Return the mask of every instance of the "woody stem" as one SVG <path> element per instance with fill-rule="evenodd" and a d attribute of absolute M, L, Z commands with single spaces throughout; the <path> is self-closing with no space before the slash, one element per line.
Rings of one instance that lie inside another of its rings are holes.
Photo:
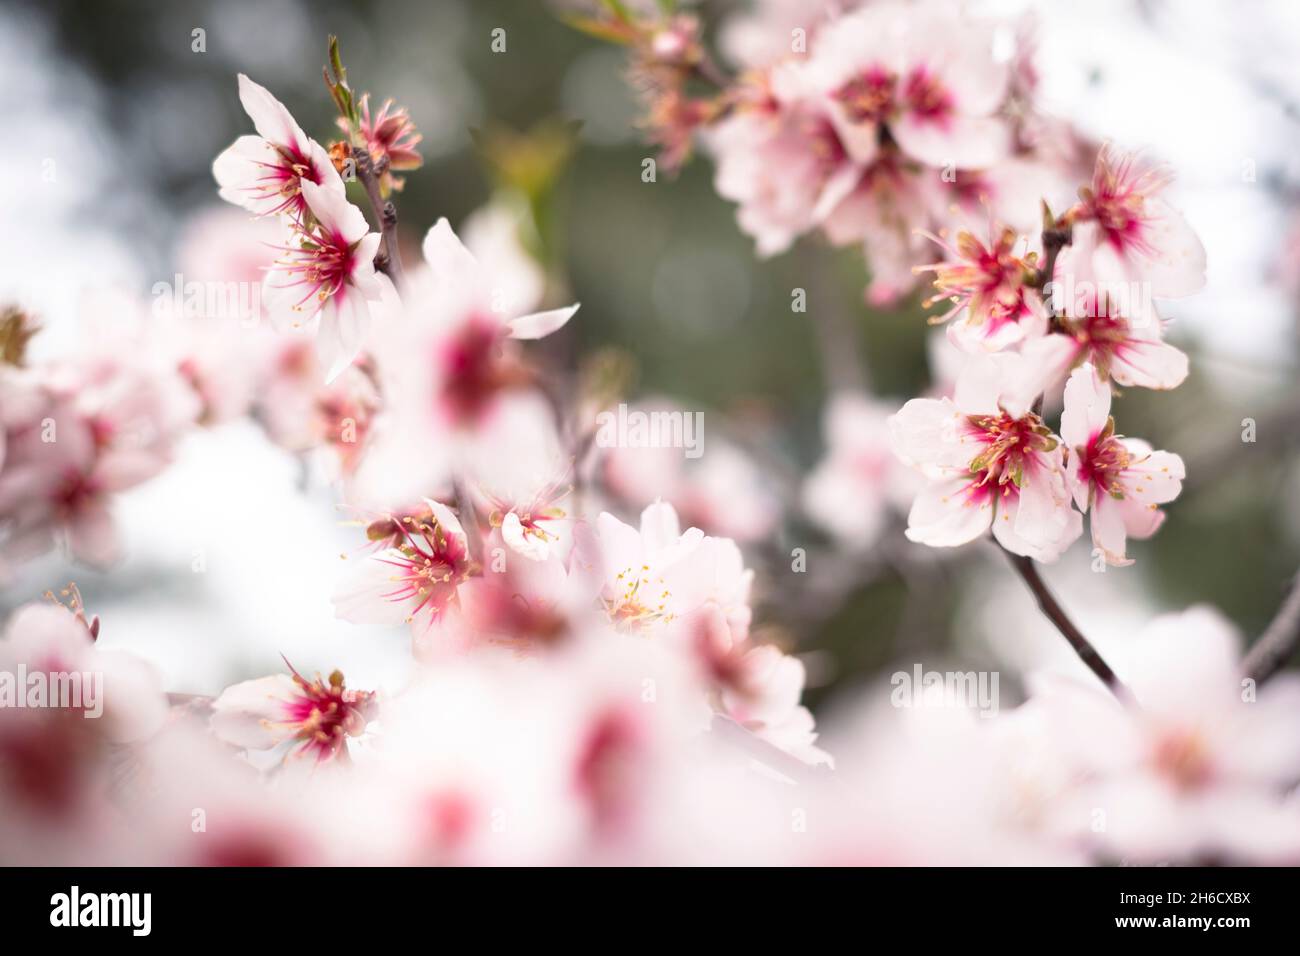
<path fill-rule="evenodd" d="M 482 530 L 479 524 L 476 510 L 467 485 L 463 480 L 457 479 L 454 483 L 456 502 L 460 520 L 466 535 L 468 551 L 472 561 L 481 565 L 483 560 Z"/>
<path fill-rule="evenodd" d="M 1122 703 L 1131 703 L 1134 699 L 1127 688 L 1095 648 L 1068 616 L 1039 574 L 1035 563 L 1032 559 L 1007 552 L 1009 559 L 1034 596 L 1042 612 L 1065 638 L 1082 661 Z"/>
<path fill-rule="evenodd" d="M 1243 662 L 1243 672 L 1261 684 L 1282 667 L 1300 642 L 1300 573 L 1292 583 L 1290 592 L 1265 631 L 1250 649 Z"/>
<path fill-rule="evenodd" d="M 357 178 L 361 181 L 379 225 L 382 239 L 380 250 L 375 260 L 375 267 L 386 274 L 395 285 L 399 285 L 402 277 L 402 269 L 396 234 L 397 212 L 394 203 L 383 200 L 379 184 L 383 169 L 376 169 L 365 146 L 355 150 Z"/>
<path fill-rule="evenodd" d="M 1045 306 L 1052 301 L 1048 289 L 1053 284 L 1056 261 L 1062 249 L 1072 242 L 1072 226 L 1053 225 L 1045 228 L 1042 233 L 1042 240 L 1044 251 L 1044 263 L 1038 277 L 1037 287 Z M 1060 332 L 1060 323 L 1054 307 L 1049 313 L 1049 332 Z M 1041 416 L 1044 396 L 1040 395 L 1034 403 L 1033 412 Z"/>

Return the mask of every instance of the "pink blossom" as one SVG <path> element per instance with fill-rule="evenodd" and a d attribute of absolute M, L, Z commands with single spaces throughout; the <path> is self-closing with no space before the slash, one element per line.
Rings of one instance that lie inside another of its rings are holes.
<path fill-rule="evenodd" d="M 577 310 L 577 306 L 524 314 L 532 302 L 510 302 L 506 298 L 524 294 L 527 287 L 513 270 L 496 271 L 494 262 L 481 263 L 461 242 L 444 218 L 431 228 L 424 241 L 425 265 L 411 277 L 403 325 L 387 342 L 383 357 L 394 381 L 398 403 L 408 400 L 419 407 L 410 409 L 412 420 L 435 427 L 466 427 L 487 416 L 500 392 L 528 381 L 503 352 L 508 339 L 537 339 L 559 330 Z"/>
<path fill-rule="evenodd" d="M 756 240 L 758 254 L 767 257 L 786 251 L 799 236 L 817 226 L 857 184 L 861 171 L 848 155 L 832 123 L 827 105 L 809 95 L 797 65 L 783 64 L 753 82 L 732 114 L 709 129 L 705 142 L 716 160 L 715 187 L 720 196 L 738 203 L 737 219 L 741 229 Z"/>
<path fill-rule="evenodd" d="M 282 213 L 292 220 L 300 220 L 311 210 L 302 185 L 310 183 L 342 197 L 344 187 L 326 151 L 306 135 L 285 107 L 264 88 L 240 73 L 238 80 L 241 103 L 254 124 L 258 134 L 242 136 L 213 162 L 213 173 L 220 187 L 220 197 L 260 216 Z"/>
<path fill-rule="evenodd" d="M 1072 243 L 1058 259 L 1059 270 L 1095 276 L 1103 289 L 1124 286 L 1145 286 L 1153 297 L 1181 297 L 1197 292 L 1205 285 L 1205 248 L 1183 216 L 1163 196 L 1173 177 L 1169 168 L 1135 152 L 1124 153 L 1109 142 L 1098 153 L 1091 186 L 1081 190 L 1081 201 L 1068 214 L 1075 224 Z"/>
<path fill-rule="evenodd" d="M 552 555 L 567 556 L 571 518 L 566 510 L 572 486 L 572 459 L 563 448 L 555 427 L 554 412 L 541 401 L 516 400 L 503 403 L 501 413 L 467 450 L 464 466 L 476 499 L 492 528 L 500 530 L 501 539 L 512 552 L 535 561 L 544 561 Z"/>
<path fill-rule="evenodd" d="M 153 737 L 162 727 L 168 711 L 159 675 L 151 665 L 130 653 L 102 646 L 98 618 L 87 621 L 75 587 L 69 587 L 70 608 L 48 603 L 24 605 L 10 615 L 0 647 L 0 671 L 10 682 L 0 705 L 0 857 L 7 864 L 95 863 L 105 865 L 133 859 L 135 837 L 115 800 L 115 776 L 132 748 Z M 31 698 L 35 675 L 41 675 L 46 689 L 42 698 Z M 30 706 L 17 706 L 10 694 L 23 695 Z"/>
<path fill-rule="evenodd" d="M 307 453 L 316 450 L 328 451 L 327 467 L 332 477 L 352 475 L 359 466 L 367 447 L 372 425 L 381 405 L 371 361 L 364 353 L 327 384 L 311 344 L 292 336 L 281 336 L 274 341 L 259 370 L 259 392 L 255 405 L 258 419 L 266 429 L 272 441 L 292 452 Z"/>
<path fill-rule="evenodd" d="M 850 155 L 861 164 L 871 162 L 880 146 L 883 126 L 906 154 L 932 167 L 980 168 L 993 165 L 1007 153 L 1009 142 L 1007 127 L 995 114 L 1007 91 L 1007 68 L 993 58 L 991 26 L 962 14 L 954 5 L 928 4 L 915 9 L 885 3 L 844 16 L 820 33 L 808 67 L 814 85 L 832 102 L 832 117 Z"/>
<path fill-rule="evenodd" d="M 343 194 L 309 182 L 302 183 L 302 196 L 312 216 L 310 223 L 295 223 L 288 242 L 264 282 L 263 298 L 276 328 L 297 327 L 320 315 L 315 342 L 329 382 L 351 363 L 363 346 L 371 317 L 371 304 L 384 298 L 386 281 L 376 273 L 373 262 L 381 236 L 370 232 L 364 216 Z"/>
<path fill-rule="evenodd" d="M 1166 390 L 1179 386 L 1188 375 L 1188 359 L 1185 353 L 1162 340 L 1162 320 L 1152 311 L 1132 316 L 1105 297 L 1098 298 L 1093 286 L 1077 286 L 1075 301 L 1065 303 L 1064 313 L 1055 320 L 1060 331 L 1025 343 L 1021 350 L 1028 360 L 1046 371 L 1048 382 L 1060 382 L 1073 366 L 1081 362 L 1091 363 L 1101 377 L 1112 379 L 1120 385 Z"/>
<path fill-rule="evenodd" d="M 770 482 L 750 455 L 726 439 L 710 437 L 707 451 L 697 459 L 688 459 L 680 448 L 615 446 L 604 450 L 599 473 L 612 492 L 631 506 L 640 509 L 661 498 L 671 504 L 684 523 L 744 543 L 766 538 L 780 520 L 781 505 Z M 638 402 L 635 409 L 649 414 L 662 413 L 693 414 L 678 403 L 666 399 L 652 398 Z"/>
<path fill-rule="evenodd" d="M 1259 691 L 1240 675 L 1238 634 L 1219 613 L 1205 606 L 1154 619 L 1113 663 L 1137 700 L 1139 707 L 1122 707 L 1106 692 L 1060 679 L 1033 684 L 1033 697 L 1049 711 L 1052 736 L 1070 757 L 1079 786 L 1071 803 L 1078 832 L 1096 842 L 1101 853 L 1144 862 L 1189 862 L 1249 860 L 1293 863 L 1300 858 L 1300 822 L 1282 799 L 1300 764 L 1300 687 L 1291 676 L 1280 675 Z M 1094 826 L 1099 810 L 1105 826 Z"/>
<path fill-rule="evenodd" d="M 197 425 L 209 426 L 228 422 L 246 415 L 252 405 L 256 384 L 257 345 L 249 342 L 245 333 L 233 326 L 181 319 L 160 330 L 160 347 L 166 350 L 175 364 L 177 375 L 188 384 L 198 401 Z"/>
<path fill-rule="evenodd" d="M 70 599 L 67 607 L 54 602 L 26 604 L 13 613 L 5 627 L 5 641 L 0 646 L 5 671 L 12 674 L 18 665 L 24 666 L 29 675 L 38 672 L 98 676 L 102 683 L 97 703 L 84 698 L 76 718 L 84 728 L 110 743 L 138 742 L 157 732 L 162 725 L 166 708 L 160 676 L 152 665 L 134 654 L 100 644 L 100 623 L 97 617 L 87 621 L 79 591 L 72 585 L 63 592 Z M 9 708 L 0 708 L 0 721 L 14 712 Z"/>
<path fill-rule="evenodd" d="M 1090 364 L 1075 370 L 1065 388 L 1065 406 L 1061 420 L 1061 436 L 1069 451 L 1068 474 L 1074 498 L 1081 511 L 1089 514 L 1094 547 L 1100 549 L 1110 565 L 1132 564 L 1124 552 L 1127 537 L 1143 539 L 1152 536 L 1165 519 L 1158 506 L 1177 498 L 1185 472 L 1181 457 L 1164 451 L 1155 451 L 1145 442 L 1116 435 L 1114 420 L 1110 415 L 1111 389 L 1099 380 Z"/>
<path fill-rule="evenodd" d="M 747 635 L 750 618 L 749 595 L 752 578 L 734 541 L 708 537 L 697 527 L 681 531 L 678 517 L 671 505 L 658 501 L 642 511 L 639 529 L 630 527 L 608 513 L 601 513 L 597 523 L 602 603 L 611 621 L 630 630 L 660 633 L 709 604 L 720 608 L 737 638 Z"/>
<path fill-rule="evenodd" d="M 910 474 L 899 463 L 892 450 L 888 420 L 898 407 L 876 401 L 864 395 L 843 392 L 833 395 L 823 414 L 823 432 L 827 447 L 826 456 L 814 468 L 805 480 L 802 493 L 804 509 L 814 521 L 847 546 L 861 548 L 870 546 L 883 530 L 891 506 L 908 490 Z"/>
<path fill-rule="evenodd" d="M 374 714 L 376 704 L 374 692 L 347 690 L 342 672 L 334 670 L 326 682 L 318 675 L 310 682 L 288 664 L 290 672 L 243 682 L 225 689 L 212 705 L 212 730 L 218 737 L 237 746 L 253 750 L 268 750 L 287 743 L 291 758 L 311 758 L 315 763 L 348 758 L 347 741 L 362 735 Z"/>
<path fill-rule="evenodd" d="M 182 716 L 132 755 L 133 772 L 123 784 L 117 801 L 125 804 L 132 841 L 125 858 L 148 864 L 217 867 L 307 866 L 370 859 L 358 847 L 347 816 L 328 799 L 339 784 L 327 771 L 343 764 L 300 761 L 276 766 L 275 785 L 251 766 L 245 754 L 237 754 L 203 722 Z M 250 739 L 262 744 L 267 736 L 254 733 Z M 283 713 L 268 712 L 268 719 L 282 719 Z"/>
<path fill-rule="evenodd" d="M 552 554 L 544 559 L 517 561 L 506 558 L 503 568 L 490 565 L 482 575 L 469 578 L 460 588 L 458 594 L 458 616 L 444 623 L 445 645 L 455 648 L 486 644 L 500 644 L 523 650 L 550 648 L 569 640 L 595 613 L 595 588 L 589 576 L 567 565 L 558 555 Z M 501 539 L 493 536 L 488 543 L 493 546 Z"/>
<path fill-rule="evenodd" d="M 392 171 L 407 171 L 419 168 L 424 161 L 417 148 L 423 137 L 417 132 L 406 107 L 395 107 L 392 100 L 386 100 L 372 117 L 368 93 L 360 99 L 359 132 L 371 159 L 382 172 L 380 179 L 383 196 L 402 188 L 403 180 L 392 175 Z M 348 119 L 340 117 L 338 123 L 345 134 L 350 132 Z"/>
<path fill-rule="evenodd" d="M 895 451 L 903 460 L 924 472 L 931 481 L 913 502 L 906 534 L 910 540 L 939 547 L 965 544 L 991 529 L 1006 550 L 1042 561 L 1054 561 L 1082 531 L 1081 517 L 1071 506 L 1060 442 L 1029 404 L 1042 389 L 1037 371 L 1027 366 L 1019 355 L 1001 353 L 972 359 L 959 378 L 954 399 L 912 399 L 890 421 Z"/>
<path fill-rule="evenodd" d="M 957 317 L 948 328 L 954 343 L 968 351 L 984 350 L 997 351 L 1016 344 L 1026 338 L 1040 336 L 1047 331 L 1047 312 L 1035 286 L 1038 277 L 1035 254 L 1026 254 L 1022 240 L 1009 228 L 996 226 L 990 218 L 988 241 L 984 243 L 967 230 L 959 231 L 953 244 L 938 236 L 930 236 L 950 254 L 950 261 L 916 268 L 918 272 L 933 271 L 937 294 L 926 302 L 927 306 L 946 299 L 950 310 L 932 321 L 943 322 Z"/>
<path fill-rule="evenodd" d="M 772 745 L 808 764 L 834 764 L 830 755 L 815 745 L 817 737 L 813 715 L 801 702 L 806 676 L 804 665 L 799 659 L 783 652 L 775 646 L 747 644 L 733 650 L 737 659 L 732 666 L 731 680 L 721 688 L 719 710 L 724 714 Z"/>
<path fill-rule="evenodd" d="M 466 534 L 455 514 L 443 503 L 426 499 L 428 517 L 405 516 L 394 520 L 397 535 L 392 546 L 364 560 L 334 594 L 335 611 L 340 618 L 357 623 L 391 624 L 408 623 L 416 642 L 425 642 L 431 630 L 455 602 L 458 587 L 469 575 L 471 565 Z"/>
<path fill-rule="evenodd" d="M 542 401 L 533 388 L 537 375 L 525 362 L 516 340 L 538 339 L 559 330 L 577 311 L 578 305 L 530 313 L 535 286 L 511 267 L 516 259 L 480 262 L 460 241 L 444 219 L 429 231 L 424 243 L 425 263 L 407 271 L 401 312 L 377 332 L 374 351 L 386 408 L 375 424 L 373 441 L 357 474 L 357 494 L 373 505 L 389 507 L 428 493 L 428 489 L 447 482 L 454 462 L 484 435 L 509 418 L 512 403 Z"/>
<path fill-rule="evenodd" d="M 939 190 L 938 180 L 918 169 L 903 157 L 896 146 L 889 145 L 881 149 L 871 162 L 857 172 L 854 185 L 830 206 L 821 222 L 824 233 L 833 244 L 842 245 L 862 243 L 871 275 L 865 299 L 876 308 L 891 305 L 917 285 L 915 264 L 927 258 L 928 241 L 917 232 L 917 224 L 927 222 Z"/>
<path fill-rule="evenodd" d="M 110 510 L 112 496 L 154 476 L 172 460 L 176 441 L 198 412 L 196 399 L 175 371 L 160 366 L 128 336 L 111 343 L 99 343 L 91 353 L 32 368 L 25 376 L 9 378 L 9 387 L 19 396 L 9 410 L 12 423 L 6 430 L 4 470 L 0 472 L 0 549 L 9 559 L 22 560 L 45 551 L 62 539 L 74 558 L 96 566 L 111 563 L 118 551 Z"/>

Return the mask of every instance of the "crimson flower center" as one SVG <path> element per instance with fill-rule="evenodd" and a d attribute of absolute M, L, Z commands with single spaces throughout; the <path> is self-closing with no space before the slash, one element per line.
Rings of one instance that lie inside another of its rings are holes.
<path fill-rule="evenodd" d="M 894 74 L 878 66 L 873 66 L 847 81 L 832 94 L 843 107 L 850 118 L 857 122 L 880 122 L 887 118 L 894 109 L 897 80 Z"/>
<path fill-rule="evenodd" d="M 954 104 L 952 95 L 944 84 L 928 70 L 923 67 L 910 72 L 904 85 L 903 98 L 910 110 L 924 119 L 936 122 L 942 122 L 953 112 Z"/>
<path fill-rule="evenodd" d="M 1013 483 L 1018 487 L 1022 485 L 1033 455 L 1051 450 L 1056 447 L 1056 441 L 1038 416 L 1032 413 L 1015 419 L 1004 412 L 994 416 L 972 416 L 968 420 L 973 438 L 983 446 L 981 451 L 970 463 L 970 472 L 978 477 L 978 485 Z"/>

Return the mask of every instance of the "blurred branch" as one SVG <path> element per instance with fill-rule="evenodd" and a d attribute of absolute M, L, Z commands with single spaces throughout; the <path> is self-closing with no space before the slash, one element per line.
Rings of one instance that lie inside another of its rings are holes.
<path fill-rule="evenodd" d="M 1008 551 L 1007 556 L 1030 590 L 1043 613 L 1065 638 L 1082 661 L 1122 703 L 1132 702 L 1134 698 L 1116 674 L 1068 616 L 1039 574 L 1035 562 L 1030 558 L 1013 554 Z"/>
<path fill-rule="evenodd" d="M 829 391 L 865 391 L 867 381 L 864 367 L 858 356 L 857 346 L 848 324 L 837 311 L 813 307 L 810 311 L 810 317 L 818 343 L 824 373 Z"/>
<path fill-rule="evenodd" d="M 1043 265 L 1038 278 L 1038 290 L 1046 299 L 1048 295 L 1048 288 L 1053 282 L 1056 262 L 1062 249 L 1072 243 L 1072 228 L 1069 224 L 1061 225 L 1059 221 L 1051 222 L 1051 214 L 1045 203 L 1043 209 L 1045 222 L 1041 237 L 1045 255 Z M 1055 327 L 1058 318 L 1053 311 L 1051 319 Z"/>
<path fill-rule="evenodd" d="M 469 555 L 473 562 L 481 567 L 484 555 L 481 528 L 476 510 L 467 485 L 462 479 L 457 478 L 454 483 L 457 510 L 466 536 Z"/>
<path fill-rule="evenodd" d="M 396 233 L 397 211 L 393 202 L 383 200 L 378 180 L 385 170 L 375 168 L 367 148 L 363 146 L 354 151 L 357 175 L 364 188 L 381 231 L 382 241 L 380 251 L 375 260 L 375 268 L 388 276 L 398 286 L 402 278 L 402 268 Z"/>
<path fill-rule="evenodd" d="M 397 214 L 394 203 L 383 199 L 380 180 L 387 171 L 388 157 L 382 157 L 378 164 L 373 161 L 365 138 L 361 133 L 355 95 L 347 80 L 347 71 L 343 65 L 337 35 L 330 34 L 327 43 L 328 63 L 323 69 L 324 82 L 348 130 L 357 175 L 366 193 L 382 238 L 380 250 L 374 260 L 375 268 L 387 275 L 394 285 L 400 284 L 402 271 L 396 234 Z"/>
<path fill-rule="evenodd" d="M 1062 225 L 1059 219 L 1055 218 L 1044 199 L 1042 206 L 1043 226 L 1041 237 L 1044 253 L 1044 260 L 1037 282 L 1038 291 L 1044 302 L 1050 304 L 1053 300 L 1050 290 L 1053 285 L 1056 262 L 1063 248 L 1072 243 L 1072 227 L 1069 223 Z M 1049 310 L 1050 332 L 1062 332 L 1061 322 L 1054 307 Z M 1034 414 L 1041 416 L 1046 394 L 1040 394 L 1034 402 L 1032 410 Z"/>
<path fill-rule="evenodd" d="M 1265 631 L 1251 647 L 1243 662 L 1243 673 L 1261 684 L 1284 666 L 1300 641 L 1300 573 L 1293 579 L 1289 593 Z"/>
<path fill-rule="evenodd" d="M 852 324 L 841 309 L 836 307 L 833 285 L 827 274 L 826 258 L 810 250 L 805 245 L 802 258 L 813 279 L 807 316 L 813 328 L 827 392 L 847 391 L 866 392 L 869 388 L 869 380 L 859 349 L 859 343 Z"/>
<path fill-rule="evenodd" d="M 1186 465 L 1186 477 L 1183 483 L 1184 490 L 1199 489 L 1211 479 L 1220 479 L 1239 464 L 1244 446 L 1240 431 L 1234 426 L 1224 440 L 1202 445 L 1183 455 Z M 1300 437 L 1300 400 L 1291 399 L 1279 403 L 1253 418 L 1256 438 L 1267 436 L 1270 440 L 1266 442 L 1257 441 L 1251 444 L 1252 453 L 1256 449 L 1265 454 L 1283 455 L 1293 450 Z"/>

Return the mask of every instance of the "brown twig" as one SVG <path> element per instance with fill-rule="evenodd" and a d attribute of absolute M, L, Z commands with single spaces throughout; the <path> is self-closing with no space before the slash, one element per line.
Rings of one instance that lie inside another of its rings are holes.
<path fill-rule="evenodd" d="M 1045 225 L 1041 235 L 1044 249 L 1044 262 L 1038 277 L 1037 287 L 1045 306 L 1052 300 L 1047 289 L 1054 284 L 1055 266 L 1061 250 L 1072 242 L 1072 225 L 1061 225 L 1057 222 L 1049 225 Z M 1049 313 L 1049 332 L 1061 332 L 1061 324 L 1055 308 L 1050 308 Z M 1040 394 L 1035 401 L 1032 409 L 1035 415 L 1041 415 L 1044 403 L 1045 395 Z"/>
<path fill-rule="evenodd" d="M 812 287 L 805 293 L 815 301 L 808 303 L 808 317 L 813 330 L 827 393 L 842 391 L 862 392 L 868 390 L 869 378 L 860 350 L 860 343 L 851 319 L 836 299 L 824 265 L 806 244 L 800 254 L 813 280 Z"/>
<path fill-rule="evenodd" d="M 1043 229 L 1042 238 L 1044 250 L 1044 262 L 1038 278 L 1038 290 L 1046 297 L 1047 288 L 1054 280 L 1055 265 L 1060 253 L 1064 247 L 1070 245 L 1072 241 L 1072 228 L 1068 225 L 1054 225 Z M 1057 317 L 1054 311 L 1051 317 L 1054 323 Z"/>
<path fill-rule="evenodd" d="M 1243 661 L 1242 669 L 1245 675 L 1261 683 L 1282 668 L 1300 642 L 1300 574 L 1297 575 L 1286 598 L 1265 631 L 1252 646 Z"/>
<path fill-rule="evenodd" d="M 1034 561 L 1030 558 L 1006 552 L 1012 564 L 1030 589 L 1043 613 L 1064 637 L 1083 662 L 1122 703 L 1134 702 L 1133 696 L 1112 669 L 1069 617 L 1040 576 Z"/>
<path fill-rule="evenodd" d="M 482 531 L 478 518 L 478 514 L 466 483 L 460 479 L 456 479 L 454 485 L 457 509 L 462 526 L 466 534 L 469 556 L 474 563 L 482 566 L 484 552 L 482 538 Z"/>
<path fill-rule="evenodd" d="M 386 274 L 396 286 L 401 283 L 402 268 L 396 233 L 397 213 L 395 205 L 390 201 L 383 200 L 379 184 L 383 171 L 375 167 L 366 148 L 363 146 L 354 150 L 357 175 L 363 186 L 380 229 L 382 239 L 380 250 L 375 259 L 375 267 Z"/>

